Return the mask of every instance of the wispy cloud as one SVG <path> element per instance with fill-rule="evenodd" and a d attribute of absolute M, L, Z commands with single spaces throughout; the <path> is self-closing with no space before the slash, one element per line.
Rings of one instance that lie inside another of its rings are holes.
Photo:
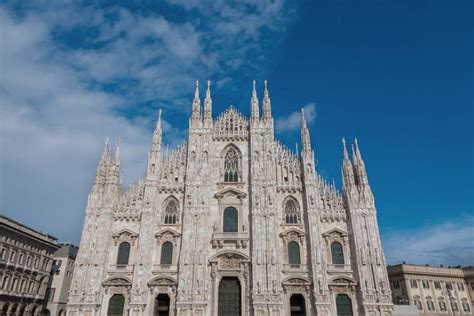
<path fill-rule="evenodd" d="M 394 231 L 390 232 L 383 236 L 383 243 L 388 263 L 393 264 L 404 262 L 417 264 L 446 265 L 474 265 L 474 215 L 470 214 L 455 219 L 438 224 L 420 227 L 412 230 Z"/>
<path fill-rule="evenodd" d="M 2 39 L 0 87 L 0 130 L 1 142 L 0 211 L 64 239 L 78 240 L 87 194 L 94 177 L 95 167 L 105 138 L 122 138 L 124 178 L 127 183 L 143 173 L 158 105 L 164 108 L 165 141 L 175 144 L 185 137 L 186 124 L 181 123 L 190 106 L 194 80 L 212 78 L 216 87 L 238 75 L 246 80 L 266 71 L 275 42 L 270 35 L 282 34 L 293 16 L 291 1 L 223 2 L 204 6 L 202 2 L 172 1 L 148 8 L 102 4 L 83 5 L 78 3 L 58 1 L 25 2 L 20 7 L 17 3 L 6 1 L 0 7 L 1 35 Z M 179 20 L 169 12 L 183 12 Z"/>
<path fill-rule="evenodd" d="M 280 117 L 275 120 L 275 130 L 279 133 L 297 130 L 301 128 L 301 111 L 296 111 L 291 113 L 285 117 Z M 314 103 L 307 104 L 303 107 L 307 124 L 311 124 L 316 118 L 316 107 Z"/>

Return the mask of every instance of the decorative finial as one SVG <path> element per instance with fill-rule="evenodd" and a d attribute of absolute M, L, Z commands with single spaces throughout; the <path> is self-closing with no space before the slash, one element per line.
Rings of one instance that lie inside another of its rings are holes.
<path fill-rule="evenodd" d="M 303 127 L 306 128 L 306 124 L 307 125 L 304 112 L 304 108 L 301 108 L 302 124 Z"/>
<path fill-rule="evenodd" d="M 199 82 L 197 79 L 196 84 L 195 95 L 195 99 L 198 99 L 199 97 Z"/>
<path fill-rule="evenodd" d="M 263 114 L 264 119 L 266 122 L 270 122 L 272 118 L 271 111 L 271 103 L 269 95 L 268 88 L 267 80 L 265 80 L 264 83 L 264 93 L 263 104 L 263 108 L 264 116 Z"/>
<path fill-rule="evenodd" d="M 104 149 L 104 153 L 105 152 L 108 150 L 109 146 L 109 140 L 110 142 L 109 138 L 106 138 Z"/>
<path fill-rule="evenodd" d="M 205 100 L 204 113 L 204 119 L 208 122 L 210 122 L 212 119 L 212 104 L 210 86 L 211 83 L 209 79 L 207 82 L 207 87 Z"/>

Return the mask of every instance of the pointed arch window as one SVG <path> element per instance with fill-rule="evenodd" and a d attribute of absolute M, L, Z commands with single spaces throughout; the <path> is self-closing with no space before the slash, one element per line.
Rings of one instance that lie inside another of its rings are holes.
<path fill-rule="evenodd" d="M 117 265 L 128 265 L 129 260 L 130 248 L 130 244 L 127 242 L 122 242 L 119 246 L 118 254 L 117 259 Z"/>
<path fill-rule="evenodd" d="M 290 199 L 286 202 L 285 207 L 285 220 L 286 224 L 298 224 L 299 222 L 299 209 L 297 201 L 294 200 L 294 199 Z"/>
<path fill-rule="evenodd" d="M 342 245 L 338 242 L 333 242 L 331 245 L 332 263 L 335 264 L 344 264 L 344 258 Z"/>
<path fill-rule="evenodd" d="M 298 243 L 294 241 L 292 241 L 288 243 L 288 263 L 291 265 L 297 265 L 301 264 L 300 252 L 300 248 Z"/>
<path fill-rule="evenodd" d="M 176 224 L 178 220 L 179 205 L 177 200 L 173 198 L 170 198 L 165 207 L 164 222 L 166 224 Z"/>
<path fill-rule="evenodd" d="M 224 210 L 223 227 L 223 232 L 238 232 L 238 212 L 236 208 L 232 207 L 228 207 Z"/>
<path fill-rule="evenodd" d="M 173 246 L 171 242 L 164 242 L 161 249 L 161 256 L 160 263 L 163 265 L 168 265 L 172 264 L 173 250 Z"/>
<path fill-rule="evenodd" d="M 239 156 L 235 149 L 231 147 L 227 152 L 225 156 L 224 167 L 224 182 L 238 182 L 240 177 L 239 162 Z"/>

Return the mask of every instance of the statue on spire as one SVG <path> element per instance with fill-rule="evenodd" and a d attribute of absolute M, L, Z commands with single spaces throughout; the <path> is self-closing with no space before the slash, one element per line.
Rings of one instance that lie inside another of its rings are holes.
<path fill-rule="evenodd" d="M 193 121 L 201 120 L 201 103 L 199 93 L 199 81 L 196 81 L 195 95 L 193 101 L 192 109 L 192 113 L 191 117 Z"/>
<path fill-rule="evenodd" d="M 354 176 L 353 167 L 346 147 L 346 143 L 344 138 L 342 139 L 343 147 L 343 154 L 344 158 L 343 159 L 342 174 L 343 186 L 345 187 L 349 187 L 355 184 L 355 180 Z"/>
<path fill-rule="evenodd" d="M 264 88 L 263 107 L 263 117 L 265 121 L 271 121 L 272 117 L 271 110 L 271 103 L 268 90 L 267 82 L 265 79 L 264 84 Z"/>
<path fill-rule="evenodd" d="M 207 85 L 206 95 L 205 99 L 204 114 L 204 120 L 208 122 L 212 121 L 212 101 L 210 87 L 210 80 L 208 80 Z"/>
<path fill-rule="evenodd" d="M 302 125 L 301 134 L 302 146 L 303 152 L 307 152 L 311 151 L 311 143 L 309 131 L 307 127 L 307 125 L 304 113 L 304 109 L 302 107 L 301 112 Z"/>
<path fill-rule="evenodd" d="M 161 151 L 162 137 L 162 130 L 161 113 L 161 109 L 159 109 L 158 116 L 158 118 L 155 130 L 153 136 L 152 148 L 151 150 L 152 152 L 156 152 Z"/>
<path fill-rule="evenodd" d="M 251 117 L 252 121 L 257 122 L 258 122 L 259 118 L 259 103 L 256 90 L 256 82 L 257 81 L 253 80 L 253 87 L 251 101 Z"/>

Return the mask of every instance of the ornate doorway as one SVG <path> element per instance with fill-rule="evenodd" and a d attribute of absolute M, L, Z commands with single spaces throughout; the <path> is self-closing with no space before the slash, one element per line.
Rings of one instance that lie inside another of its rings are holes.
<path fill-rule="evenodd" d="M 353 316 L 352 309 L 352 305 L 351 300 L 348 295 L 344 294 L 338 294 L 336 298 L 337 316 Z"/>
<path fill-rule="evenodd" d="M 160 294 L 156 297 L 155 302 L 155 311 L 154 315 L 157 316 L 169 316 L 170 308 L 170 297 L 166 294 Z"/>
<path fill-rule="evenodd" d="M 110 298 L 107 315 L 110 316 L 123 316 L 124 307 L 125 299 L 123 295 L 119 294 L 115 294 Z"/>
<path fill-rule="evenodd" d="M 290 298 L 290 304 L 291 316 L 305 316 L 306 314 L 305 301 L 304 297 L 300 294 L 293 294 Z"/>
<path fill-rule="evenodd" d="M 218 316 L 241 316 L 241 287 L 239 279 L 236 277 L 223 277 L 219 283 L 218 302 Z"/>

